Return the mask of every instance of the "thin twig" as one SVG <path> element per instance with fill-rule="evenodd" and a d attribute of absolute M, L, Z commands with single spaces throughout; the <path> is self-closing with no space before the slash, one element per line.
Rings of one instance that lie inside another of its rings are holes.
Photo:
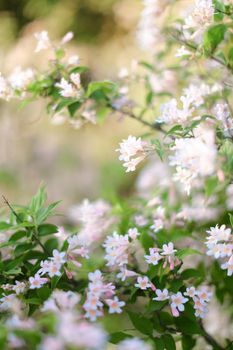
<path fill-rule="evenodd" d="M 210 344 L 214 349 L 219 350 L 224 350 L 224 349 L 212 336 L 208 333 L 207 332 L 204 327 L 202 322 L 199 323 L 202 331 L 202 335 L 208 344 Z"/>
<path fill-rule="evenodd" d="M 146 119 L 139 118 L 132 112 L 131 111 L 127 111 L 122 109 L 119 109 L 115 107 L 111 104 L 109 104 L 109 106 L 113 111 L 121 113 L 124 115 L 129 117 L 135 120 L 144 125 L 153 129 L 161 132 L 165 134 L 166 134 L 166 132 L 162 127 L 161 125 L 157 124 L 152 124 L 145 120 Z"/>
<path fill-rule="evenodd" d="M 197 47 L 197 46 L 192 43 L 190 43 L 178 36 L 177 36 L 171 32 L 168 33 L 174 38 L 172 39 L 174 39 L 184 45 L 191 50 L 196 52 L 198 48 Z M 224 61 L 223 61 L 217 57 L 211 54 L 209 57 L 211 59 L 219 64 L 223 66 L 227 69 L 232 73 L 232 71 L 231 67 L 225 64 Z"/>

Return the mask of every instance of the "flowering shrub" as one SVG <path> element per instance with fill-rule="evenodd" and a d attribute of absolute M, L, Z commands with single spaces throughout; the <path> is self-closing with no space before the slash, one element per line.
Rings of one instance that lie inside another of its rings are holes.
<path fill-rule="evenodd" d="M 71 208 L 68 215 L 70 225 L 59 227 L 48 222 L 59 203 L 46 204 L 46 191 L 42 186 L 27 206 L 14 206 L 4 197 L 7 212 L 3 214 L 0 224 L 1 238 L 0 343 L 2 349 L 105 349 L 111 344 L 118 350 L 184 349 L 233 349 L 230 328 L 226 336 L 209 333 L 206 327 L 213 300 L 217 300 L 223 313 L 227 305 L 229 315 L 232 319 L 233 287 L 233 242 L 231 228 L 233 224 L 232 178 L 233 166 L 232 78 L 233 68 L 233 48 L 232 44 L 233 6 L 231 1 L 198 0 L 184 8 L 176 1 L 145 0 L 136 35 L 140 47 L 154 51 L 151 61 L 134 61 L 130 68 L 122 68 L 116 81 L 88 81 L 85 74 L 89 68 L 80 65 L 78 56 L 66 57 L 65 46 L 74 36 L 68 32 L 60 42 L 52 42 L 47 31 L 36 33 L 36 53 L 49 49 L 52 57 L 44 71 L 17 69 L 7 77 L 0 75 L 0 97 L 8 102 L 16 98 L 23 105 L 36 98 L 45 98 L 52 122 L 68 122 L 77 129 L 88 123 L 98 124 L 108 117 L 129 117 L 142 124 L 147 132 L 120 141 L 117 152 L 127 172 L 134 172 L 147 162 L 137 177 L 135 194 L 129 199 L 120 198 L 110 204 L 101 199 L 92 203 L 87 200 Z M 180 19 L 170 15 L 175 7 L 180 14 Z M 134 98 L 134 88 L 140 88 L 140 97 Z"/>

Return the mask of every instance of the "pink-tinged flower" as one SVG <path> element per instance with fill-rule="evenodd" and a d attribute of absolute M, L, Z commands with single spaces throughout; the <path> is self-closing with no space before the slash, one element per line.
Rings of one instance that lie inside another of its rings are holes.
<path fill-rule="evenodd" d="M 128 235 L 132 240 L 136 240 L 137 237 L 141 235 L 140 234 L 137 229 L 138 228 L 130 228 L 128 231 Z"/>
<path fill-rule="evenodd" d="M 115 296 L 113 299 L 107 299 L 106 302 L 109 307 L 109 312 L 110 314 L 115 313 L 121 313 L 122 311 L 121 309 L 124 305 L 125 307 L 125 302 L 121 301 L 119 301 L 118 297 Z"/>
<path fill-rule="evenodd" d="M 191 288 L 186 288 L 186 292 L 184 292 L 184 295 L 190 297 L 190 298 L 194 298 L 194 296 L 195 296 L 197 292 L 195 288 L 196 287 L 189 287 Z"/>
<path fill-rule="evenodd" d="M 160 259 L 162 259 L 162 256 L 158 253 L 158 249 L 156 248 L 150 248 L 149 251 L 150 254 L 149 255 L 145 255 L 146 262 L 149 264 L 156 265 L 157 265 Z"/>
<path fill-rule="evenodd" d="M 151 283 L 148 278 L 147 276 L 141 277 L 140 275 L 137 279 L 137 284 L 136 282 L 135 287 L 139 288 L 143 290 L 147 290 L 146 289 L 151 287 Z"/>
<path fill-rule="evenodd" d="M 136 272 L 126 269 L 128 268 L 122 267 L 124 268 L 121 268 L 119 273 L 115 276 L 120 279 L 122 279 L 120 280 L 124 282 L 127 278 L 136 276 L 137 274 Z"/>
<path fill-rule="evenodd" d="M 143 340 L 136 338 L 129 338 L 131 339 L 126 339 L 120 342 L 117 347 L 117 350 L 151 350 L 151 346 L 150 345 L 145 343 Z"/>
<path fill-rule="evenodd" d="M 66 253 L 64 252 L 59 252 L 58 250 L 54 249 L 53 252 L 53 257 L 51 259 L 54 263 L 59 265 L 60 264 L 64 264 L 66 261 L 66 257 L 65 259 Z"/>
<path fill-rule="evenodd" d="M 153 298 L 153 300 L 160 301 L 168 300 L 169 298 L 169 294 L 167 289 L 159 290 L 161 289 L 156 289 L 155 294 L 156 292 L 157 297 Z"/>
<path fill-rule="evenodd" d="M 43 340 L 41 344 L 40 345 L 39 349 L 42 350 L 62 350 L 66 347 L 65 346 L 62 339 L 59 338 L 54 336 L 46 336 Z"/>
<path fill-rule="evenodd" d="M 49 38 L 48 33 L 47 31 L 42 31 L 34 34 L 35 37 L 37 41 L 37 45 L 35 51 L 35 52 L 39 52 L 39 51 L 47 49 L 51 47 L 51 43 Z"/>
<path fill-rule="evenodd" d="M 197 295 L 201 301 L 205 302 L 209 302 L 212 296 L 212 294 L 210 291 L 209 293 L 206 287 L 202 287 L 201 289 L 197 291 Z"/>
<path fill-rule="evenodd" d="M 98 282 L 102 282 L 102 274 L 100 270 L 95 270 L 94 272 L 90 272 L 88 275 L 88 279 L 92 282 L 94 283 Z"/>
<path fill-rule="evenodd" d="M 61 271 L 60 273 L 61 265 L 59 265 L 55 263 L 52 260 L 49 265 L 48 274 L 50 278 L 51 276 L 51 278 L 55 276 L 61 276 Z"/>
<path fill-rule="evenodd" d="M 167 243 L 169 244 L 163 244 L 163 248 L 162 246 L 163 251 L 159 254 L 166 256 L 171 255 L 173 255 L 178 251 L 174 249 L 174 244 L 171 242 Z"/>
<path fill-rule="evenodd" d="M 184 304 L 189 300 L 183 296 L 181 292 L 178 292 L 178 293 L 171 295 L 171 307 L 173 310 L 178 309 L 178 311 L 182 312 L 183 310 L 184 312 Z"/>
<path fill-rule="evenodd" d="M 30 289 L 35 289 L 40 288 L 45 284 L 48 282 L 48 278 L 42 278 L 38 273 L 33 277 L 29 277 Z"/>
<path fill-rule="evenodd" d="M 40 264 L 41 268 L 39 269 L 37 273 L 43 275 L 47 273 L 48 273 L 50 267 L 50 263 L 52 263 L 48 260 L 43 260 L 45 261 L 41 261 Z"/>
<path fill-rule="evenodd" d="M 91 308 L 87 310 L 85 314 L 85 317 L 89 319 L 91 321 L 96 321 L 98 317 L 104 316 L 103 315 L 103 314 L 102 310 L 96 309 L 91 309 Z"/>
<path fill-rule="evenodd" d="M 233 255 L 232 255 L 229 260 L 225 263 L 221 265 L 222 270 L 223 269 L 227 269 L 227 274 L 228 276 L 232 276 L 233 272 Z"/>
<path fill-rule="evenodd" d="M 209 256 L 214 256 L 216 260 L 217 259 L 220 257 L 222 249 L 221 244 L 208 244 L 208 248 L 209 248 L 206 254 Z"/>
<path fill-rule="evenodd" d="M 129 135 L 128 139 L 123 140 L 120 144 L 120 148 L 116 150 L 120 153 L 119 160 L 124 161 L 123 166 L 126 167 L 126 172 L 135 171 L 137 165 L 146 158 L 150 151 L 152 151 L 154 148 L 150 143 L 146 141 L 142 141 L 141 138 L 137 138 L 133 136 Z"/>
<path fill-rule="evenodd" d="M 207 238 L 208 243 L 210 243 L 215 244 L 219 242 L 217 241 L 228 241 L 231 235 L 231 230 L 230 228 L 226 228 L 226 225 L 221 225 L 220 228 L 217 224 L 215 227 L 211 227 L 210 230 L 205 231 L 210 235 Z"/>
<path fill-rule="evenodd" d="M 71 32 L 67 32 L 64 36 L 61 41 L 61 44 L 65 44 L 72 40 L 74 36 L 73 32 L 69 31 Z"/>
<path fill-rule="evenodd" d="M 16 284 L 12 287 L 12 291 L 13 290 L 17 293 L 15 294 L 19 294 L 24 293 L 24 292 L 26 288 L 26 283 L 24 282 L 20 282 L 16 280 L 15 283 Z"/>
<path fill-rule="evenodd" d="M 103 307 L 103 303 L 100 301 L 99 296 L 96 295 L 91 293 L 88 293 L 86 301 L 83 306 L 83 308 L 87 311 L 91 309 L 94 310 L 98 310 L 96 309 L 101 308 Z"/>
<path fill-rule="evenodd" d="M 140 227 L 146 226 L 148 223 L 147 217 L 146 219 L 143 215 L 136 215 L 134 218 L 136 225 L 138 225 Z"/>
<path fill-rule="evenodd" d="M 151 227 L 151 228 L 155 233 L 163 229 L 164 225 L 164 223 L 162 219 L 158 218 L 159 219 L 154 219 L 153 224 Z"/>

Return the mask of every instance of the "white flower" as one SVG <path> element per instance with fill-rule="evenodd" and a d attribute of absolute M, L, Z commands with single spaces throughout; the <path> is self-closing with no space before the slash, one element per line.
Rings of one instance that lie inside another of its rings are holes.
<path fill-rule="evenodd" d="M 149 251 L 150 254 L 149 255 L 145 255 L 146 262 L 149 264 L 156 265 L 157 265 L 160 259 L 162 259 L 162 256 L 158 253 L 158 249 L 156 248 L 150 248 Z"/>
<path fill-rule="evenodd" d="M 49 277 L 51 277 L 51 278 L 55 276 L 61 276 L 61 271 L 60 273 L 61 265 L 62 264 L 56 264 L 55 262 L 51 261 L 49 262 L 48 273 Z"/>
<path fill-rule="evenodd" d="M 209 231 L 208 229 L 207 232 L 209 235 L 207 238 L 208 244 L 210 243 L 214 244 L 218 242 L 219 241 L 228 241 L 231 235 L 231 230 L 230 228 L 226 228 L 226 225 L 221 225 L 220 228 L 217 224 L 215 227 L 211 227 Z"/>
<path fill-rule="evenodd" d="M 139 163 L 145 159 L 148 154 L 148 153 L 154 149 L 153 147 L 150 143 L 146 141 L 142 141 L 141 138 L 137 138 L 133 136 L 129 135 L 128 139 L 123 140 L 120 144 L 120 148 L 116 150 L 120 153 L 119 160 L 124 161 L 123 166 L 127 168 L 126 172 L 134 171 Z"/>
<path fill-rule="evenodd" d="M 136 338 L 129 338 L 131 339 L 126 339 L 120 342 L 117 346 L 117 350 L 151 350 L 151 349 L 150 345 L 145 343 L 143 340 Z"/>
<path fill-rule="evenodd" d="M 12 92 L 9 85 L 8 84 L 7 80 L 3 77 L 1 73 L 0 74 L 0 98 L 5 100 L 8 101 L 10 100 L 12 96 Z"/>
<path fill-rule="evenodd" d="M 39 51 L 47 49 L 51 47 L 51 43 L 49 38 L 48 33 L 47 31 L 42 31 L 34 34 L 35 37 L 37 41 L 37 45 L 35 51 L 35 52 L 39 52 Z"/>
<path fill-rule="evenodd" d="M 80 95 L 80 91 L 81 90 L 77 89 L 77 86 L 73 84 L 68 82 L 65 78 L 62 78 L 60 82 L 55 84 L 55 86 L 59 88 L 60 90 L 59 92 L 61 96 L 65 97 L 66 98 L 78 98 Z"/>
<path fill-rule="evenodd" d="M 114 232 L 112 236 L 108 236 L 103 245 L 105 247 L 106 253 L 105 258 L 107 261 L 107 266 L 111 266 L 120 267 L 128 263 L 128 248 L 130 243 L 128 237 L 128 235 L 120 235 L 115 232 Z"/>
<path fill-rule="evenodd" d="M 67 32 L 64 36 L 61 41 L 61 45 L 62 43 L 63 45 L 67 43 L 72 40 L 74 36 L 73 32 L 69 31 L 71 32 Z"/>
<path fill-rule="evenodd" d="M 192 55 L 192 52 L 186 49 L 186 48 L 184 45 L 180 47 L 177 51 L 175 55 L 175 57 L 180 58 L 178 57 L 188 56 Z"/>
<path fill-rule="evenodd" d="M 24 293 L 24 292 L 26 288 L 26 284 L 25 282 L 21 282 L 16 280 L 15 283 L 15 284 L 12 289 L 13 290 L 17 293 L 15 294 L 19 294 Z"/>
<path fill-rule="evenodd" d="M 54 263 L 59 265 L 60 263 L 60 265 L 65 263 L 66 261 L 66 253 L 64 252 L 59 252 L 58 250 L 54 249 L 53 252 L 53 257 L 51 259 Z"/>
<path fill-rule="evenodd" d="M 80 60 L 79 56 L 75 55 L 73 55 L 69 57 L 68 60 L 68 64 L 74 66 L 76 66 L 80 64 Z"/>
<path fill-rule="evenodd" d="M 201 289 L 197 291 L 197 295 L 201 301 L 205 302 L 209 302 L 212 296 L 212 293 L 208 291 L 206 287 L 202 287 Z"/>
<path fill-rule="evenodd" d="M 232 276 L 233 274 L 233 255 L 232 255 L 229 260 L 225 263 L 221 265 L 222 270 L 223 269 L 227 269 L 228 270 L 227 273 L 228 276 Z"/>
<path fill-rule="evenodd" d="M 110 314 L 115 313 L 120 313 L 122 312 L 121 308 L 125 305 L 125 302 L 121 301 L 119 301 L 118 297 L 115 296 L 113 299 L 107 299 L 106 302 L 109 307 L 109 312 Z"/>
<path fill-rule="evenodd" d="M 195 6 L 190 16 L 189 16 L 185 19 L 185 23 L 184 28 L 187 29 L 195 29 L 195 31 L 192 36 L 193 37 L 194 37 L 203 32 L 206 26 L 210 25 L 213 21 L 214 9 L 214 4 L 213 6 L 212 0 L 196 0 L 195 2 Z"/>
<path fill-rule="evenodd" d="M 170 165 L 175 166 L 177 171 L 176 180 L 180 180 L 185 186 L 186 191 L 189 192 L 192 183 L 195 178 L 199 178 L 201 179 L 211 175 L 215 172 L 216 166 L 217 149 L 215 143 L 215 136 L 213 130 L 209 129 L 202 125 L 197 127 L 194 131 L 195 137 L 189 138 L 182 138 L 176 139 L 174 145 L 171 149 L 174 151 L 174 155 L 170 156 Z"/>
<path fill-rule="evenodd" d="M 135 287 L 139 288 L 143 290 L 147 290 L 146 289 L 151 287 L 151 284 L 147 276 L 141 277 L 140 275 L 137 279 L 137 284 L 136 282 Z"/>
<path fill-rule="evenodd" d="M 166 289 L 162 290 L 158 289 L 157 288 L 155 292 L 156 294 L 158 296 L 152 299 L 158 301 L 163 301 L 169 299 L 169 297 L 168 290 Z"/>
<path fill-rule="evenodd" d="M 47 278 L 43 278 L 38 274 L 37 274 L 33 277 L 29 277 L 30 289 L 34 289 L 41 288 L 44 284 L 48 282 L 48 279 Z"/>
<path fill-rule="evenodd" d="M 26 88 L 29 83 L 33 80 L 34 76 L 34 72 L 33 70 L 29 68 L 25 70 L 22 70 L 21 67 L 17 67 L 11 74 L 8 78 L 10 84 L 12 88 L 18 90 L 22 90 Z"/>
<path fill-rule="evenodd" d="M 120 279 L 122 280 L 120 281 L 125 281 L 127 278 L 136 276 L 137 274 L 136 272 L 126 269 L 128 268 L 122 267 L 124 268 L 121 268 L 119 273 L 115 276 Z"/>
<path fill-rule="evenodd" d="M 151 225 L 150 227 L 155 233 L 161 230 L 162 228 L 163 230 L 164 224 L 164 223 L 162 219 L 158 218 L 159 219 L 154 219 L 152 227 Z"/>
<path fill-rule="evenodd" d="M 128 231 L 128 236 L 133 240 L 135 240 L 139 235 L 140 237 L 140 233 L 139 233 L 137 228 L 130 228 Z"/>
<path fill-rule="evenodd" d="M 79 73 L 73 73 L 70 75 L 70 79 L 78 89 L 79 88 L 81 87 L 81 78 Z"/>
<path fill-rule="evenodd" d="M 178 292 L 178 293 L 171 295 L 171 308 L 177 309 L 182 312 L 183 310 L 184 312 L 184 304 L 189 300 L 183 296 L 181 292 Z"/>
<path fill-rule="evenodd" d="M 186 293 L 185 291 L 184 295 L 189 297 L 191 298 L 195 298 L 193 297 L 195 296 L 197 292 L 195 288 L 196 287 L 189 287 L 191 288 L 186 288 Z"/>
<path fill-rule="evenodd" d="M 174 244 L 171 242 L 167 243 L 169 244 L 163 244 L 162 248 L 163 250 L 160 254 L 165 256 L 170 255 L 174 255 L 174 253 L 178 252 L 176 251 L 178 250 L 174 249 Z"/>
<path fill-rule="evenodd" d="M 88 275 L 89 280 L 94 283 L 98 282 L 102 282 L 102 274 L 100 270 L 95 270 L 94 272 L 90 272 Z"/>

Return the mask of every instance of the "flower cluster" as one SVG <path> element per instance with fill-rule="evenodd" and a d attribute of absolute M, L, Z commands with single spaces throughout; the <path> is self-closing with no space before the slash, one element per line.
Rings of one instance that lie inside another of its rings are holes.
<path fill-rule="evenodd" d="M 119 278 L 123 281 L 129 277 L 132 277 L 138 275 L 134 271 L 128 270 L 127 265 L 129 261 L 129 257 L 130 249 L 133 250 L 133 244 L 134 242 L 140 234 L 136 228 L 129 229 L 127 234 L 124 235 L 120 235 L 115 232 L 112 235 L 107 237 L 103 245 L 105 249 L 106 254 L 104 259 L 108 261 L 106 265 L 115 270 L 121 270 L 117 275 L 118 279 Z"/>
<path fill-rule="evenodd" d="M 30 285 L 30 289 L 41 288 L 43 284 L 47 283 L 48 282 L 48 278 L 44 277 L 40 277 L 46 274 L 51 278 L 55 276 L 61 276 L 61 271 L 60 271 L 62 267 L 66 262 L 66 253 L 64 252 L 59 252 L 57 249 L 53 250 L 53 256 L 47 260 L 41 261 L 40 265 L 41 267 L 35 275 L 34 277 L 30 277 L 29 280 Z"/>
<path fill-rule="evenodd" d="M 157 265 L 161 259 L 162 261 L 163 259 L 163 268 L 166 268 L 167 265 L 169 265 L 169 270 L 173 270 L 175 265 L 179 264 L 179 260 L 175 255 L 176 251 L 178 250 L 174 249 L 174 245 L 171 241 L 167 244 L 163 244 L 162 249 L 155 247 L 157 248 L 149 248 L 149 254 L 145 256 L 146 261 L 148 264 Z"/>
<path fill-rule="evenodd" d="M 207 253 L 207 255 L 212 256 L 216 259 L 220 260 L 222 262 L 221 267 L 222 269 L 226 269 L 227 270 L 227 274 L 228 276 L 232 276 L 233 272 L 233 237 L 230 228 L 226 228 L 225 224 L 220 226 L 220 228 L 217 224 L 215 227 L 211 227 L 210 230 L 207 231 L 208 235 L 206 242 L 207 248 L 208 248 Z"/>
<path fill-rule="evenodd" d="M 191 37 L 194 38 L 201 34 L 202 34 L 206 27 L 210 25 L 213 21 L 214 11 L 214 6 L 212 0 L 196 0 L 195 2 L 195 6 L 192 11 L 191 15 L 188 16 L 185 20 L 184 29 L 193 31 Z"/>
<path fill-rule="evenodd" d="M 120 144 L 120 148 L 116 150 L 120 153 L 119 160 L 124 161 L 123 165 L 126 169 L 126 172 L 136 171 L 135 170 L 138 164 L 144 160 L 147 156 L 154 148 L 148 141 L 144 141 L 139 137 L 140 138 L 135 138 L 137 137 L 129 135 L 127 139 L 123 140 Z"/>
<path fill-rule="evenodd" d="M 175 294 L 171 293 L 166 289 L 161 290 L 157 289 L 155 290 L 156 296 L 152 300 L 159 301 L 164 301 L 168 300 L 170 304 L 171 310 L 174 317 L 178 317 L 180 313 L 185 310 L 184 304 L 188 302 L 189 298 L 194 302 L 195 316 L 197 317 L 204 318 L 207 312 L 207 304 L 210 300 L 212 293 L 207 291 L 209 290 L 205 286 L 198 289 L 194 287 L 188 287 L 184 293 L 178 292 Z"/>
<path fill-rule="evenodd" d="M 176 139 L 174 145 L 171 149 L 174 151 L 174 155 L 170 156 L 170 165 L 176 167 L 176 173 L 174 177 L 174 181 L 179 181 L 184 187 L 185 191 L 189 194 L 192 186 L 196 182 L 194 181 L 213 174 L 216 168 L 216 164 L 217 150 L 215 143 L 214 133 L 211 129 L 207 130 L 207 128 L 199 127 L 195 131 L 195 137 L 191 138 L 184 138 Z"/>
<path fill-rule="evenodd" d="M 79 232 L 79 239 L 83 241 L 87 245 L 97 242 L 101 239 L 107 230 L 110 226 L 112 224 L 113 220 L 110 215 L 111 211 L 111 207 L 106 201 L 100 200 L 91 203 L 89 200 L 83 200 L 82 204 L 76 205 L 71 207 L 68 214 L 72 222 L 76 224 L 81 224 L 81 229 Z"/>
<path fill-rule="evenodd" d="M 104 302 L 108 306 L 110 314 L 115 313 L 120 313 L 122 312 L 121 308 L 125 305 L 125 302 L 119 300 L 115 293 L 115 286 L 111 283 L 104 283 L 102 274 L 98 269 L 96 271 L 88 275 L 90 281 L 88 287 L 87 297 L 83 307 L 85 311 L 85 317 L 90 319 L 91 321 L 95 321 L 97 317 L 102 316 L 103 314 L 103 310 Z"/>

